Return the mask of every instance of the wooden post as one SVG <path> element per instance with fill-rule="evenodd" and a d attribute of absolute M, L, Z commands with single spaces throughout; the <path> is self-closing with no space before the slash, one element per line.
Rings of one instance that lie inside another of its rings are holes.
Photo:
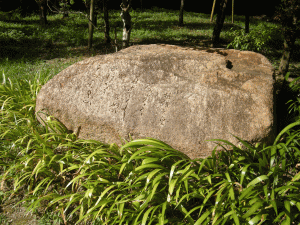
<path fill-rule="evenodd" d="M 212 9 L 211 13 L 210 22 L 212 22 L 212 20 L 214 12 L 216 1 L 217 0 L 214 0 Z"/>

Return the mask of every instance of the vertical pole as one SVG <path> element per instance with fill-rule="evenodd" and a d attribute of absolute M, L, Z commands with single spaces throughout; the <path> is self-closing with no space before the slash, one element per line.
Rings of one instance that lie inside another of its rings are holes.
<path fill-rule="evenodd" d="M 214 0 L 212 9 L 211 13 L 210 22 L 212 22 L 212 20 L 214 12 L 216 1 L 217 0 Z"/>

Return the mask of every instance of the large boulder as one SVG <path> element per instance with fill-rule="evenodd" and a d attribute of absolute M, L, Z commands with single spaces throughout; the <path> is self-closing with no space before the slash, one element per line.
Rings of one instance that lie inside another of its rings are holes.
<path fill-rule="evenodd" d="M 204 141 L 210 139 L 224 139 L 238 145 L 238 140 L 231 135 L 235 135 L 251 143 L 264 142 L 271 142 L 274 138 L 273 86 L 274 81 L 272 64 L 262 55 L 257 53 L 246 51 L 212 49 L 200 50 L 169 45 L 141 45 L 127 48 L 116 53 L 88 58 L 69 67 L 58 74 L 43 86 L 37 97 L 36 111 L 43 110 L 54 116 L 66 126 L 71 131 L 78 133 L 79 138 L 99 140 L 103 142 L 120 144 L 123 138 L 127 140 L 150 137 L 164 141 L 173 147 L 185 153 L 192 158 L 204 157 L 210 154 L 217 143 Z"/>

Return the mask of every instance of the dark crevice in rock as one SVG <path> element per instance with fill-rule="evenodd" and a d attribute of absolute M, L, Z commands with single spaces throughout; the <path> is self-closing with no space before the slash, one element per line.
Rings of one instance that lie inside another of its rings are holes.
<path fill-rule="evenodd" d="M 226 68 L 231 69 L 232 69 L 233 65 L 231 61 L 230 60 L 226 60 Z"/>

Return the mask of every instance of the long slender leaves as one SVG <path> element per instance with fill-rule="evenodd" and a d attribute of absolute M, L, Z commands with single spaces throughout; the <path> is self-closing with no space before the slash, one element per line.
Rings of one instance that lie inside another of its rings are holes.
<path fill-rule="evenodd" d="M 34 112 L 35 104 L 34 99 L 41 85 L 38 81 L 21 81 L 14 83 L 3 75 L 3 82 L 0 86 L 0 136 L 1 144 L 0 153 L 1 165 L 5 171 L 1 177 L 1 184 L 12 181 L 14 189 L 7 193 L 7 197 L 17 194 L 24 197 L 21 201 L 27 203 L 29 209 L 33 211 L 41 207 L 50 210 L 59 212 L 62 217 L 77 223 L 84 221 L 97 221 L 101 224 L 260 224 L 290 224 L 294 221 L 300 221 L 300 177 L 299 164 L 300 158 L 298 121 L 291 124 L 281 131 L 272 146 L 254 146 L 236 137 L 243 146 L 239 147 L 225 140 L 214 139 L 225 151 L 213 150 L 211 156 L 204 159 L 192 159 L 159 140 L 151 139 L 132 140 L 120 147 L 114 144 L 105 144 L 97 141 L 77 139 L 76 134 L 69 134 L 65 126 L 49 115 L 42 127 L 37 121 Z"/>

